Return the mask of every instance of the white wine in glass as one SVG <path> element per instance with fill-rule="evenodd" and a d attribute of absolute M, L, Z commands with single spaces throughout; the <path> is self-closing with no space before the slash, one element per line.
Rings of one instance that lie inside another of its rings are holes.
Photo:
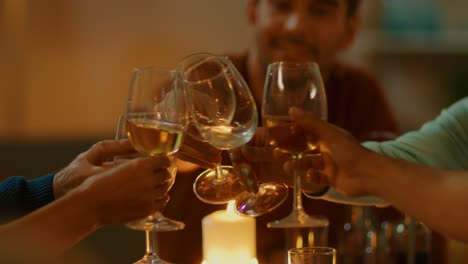
<path fill-rule="evenodd" d="M 186 127 L 188 118 L 186 109 L 184 89 L 181 85 L 181 76 L 177 70 L 164 68 L 153 66 L 134 68 L 132 75 L 128 94 L 125 114 L 127 135 L 134 148 L 141 154 L 150 156 L 161 155 L 167 156 L 177 152 L 182 143 L 183 134 Z M 180 222 L 164 217 L 160 212 L 158 212 L 146 218 L 127 225 L 131 228 L 141 230 L 170 231 L 184 228 L 184 224 Z"/>
<path fill-rule="evenodd" d="M 323 120 L 327 120 L 327 105 L 325 92 L 319 68 L 316 63 L 307 63 L 275 62 L 268 66 L 263 99 L 262 118 L 265 125 L 268 129 L 268 144 L 274 147 L 279 151 L 289 154 L 294 164 L 306 154 L 316 149 L 316 144 L 313 138 L 308 137 L 289 117 L 288 112 L 291 107 L 297 107 L 315 115 Z M 316 227 L 328 228 L 329 223 L 328 219 L 321 217 L 308 215 L 304 210 L 302 204 L 301 177 L 299 168 L 295 165 L 294 174 L 294 186 L 293 209 L 288 217 L 268 223 L 267 226 L 273 228 Z"/>
<path fill-rule="evenodd" d="M 161 221 L 159 226 L 155 226 L 152 222 L 151 228 L 145 229 L 146 246 L 145 255 L 139 260 L 133 263 L 136 264 L 170 264 L 160 259 L 156 253 L 155 231 L 152 230 L 158 230 L 164 229 L 163 225 L 166 221 Z M 117 140 L 124 139 L 128 139 L 127 132 L 127 123 L 125 115 L 120 115 L 118 119 L 116 134 L 115 139 Z M 172 165 L 170 169 L 170 172 L 172 176 L 172 183 L 175 179 L 176 170 L 175 157 L 171 156 L 171 161 Z M 132 155 L 126 156 L 119 156 L 115 159 L 130 159 L 143 156 L 145 154 L 137 153 Z M 141 225 L 141 221 L 136 221 L 138 222 L 128 224 L 128 226 L 136 226 L 138 230 L 139 224 Z M 164 219 L 162 215 L 160 215 L 159 219 Z"/>
<path fill-rule="evenodd" d="M 184 131 L 184 126 L 179 124 L 174 124 L 163 121 L 156 121 L 155 114 L 147 114 L 139 115 L 135 118 L 132 118 L 130 113 L 126 122 L 128 134 L 133 145 L 136 150 L 149 156 L 164 154 L 169 155 L 177 151 L 181 145 Z"/>
<path fill-rule="evenodd" d="M 190 110 L 191 119 L 201 139 L 220 150 L 229 150 L 240 146 L 246 143 L 252 138 L 256 128 L 258 118 L 255 103 L 245 81 L 232 64 L 228 58 L 207 53 L 197 53 L 184 58 L 178 65 L 183 76 L 187 95 L 187 105 Z M 213 204 L 222 204 L 234 199 L 246 190 L 246 185 L 236 172 L 229 166 L 224 166 L 217 162 L 213 169 L 209 169 L 201 173 L 194 182 L 194 192 L 201 201 Z"/>
<path fill-rule="evenodd" d="M 274 146 L 278 151 L 286 153 L 295 153 L 310 152 L 315 150 L 317 146 L 315 142 L 311 140 L 304 134 L 302 130 L 297 127 L 291 120 L 289 116 L 285 116 L 263 115 L 263 121 L 265 125 L 269 130 L 268 137 L 269 135 L 269 145 Z"/>

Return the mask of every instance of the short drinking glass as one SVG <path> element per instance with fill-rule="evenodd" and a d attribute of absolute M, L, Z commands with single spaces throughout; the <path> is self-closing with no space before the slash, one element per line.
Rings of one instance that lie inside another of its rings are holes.
<path fill-rule="evenodd" d="M 288 263 L 291 264 L 336 264 L 336 249 L 329 247 L 306 247 L 304 248 L 293 248 L 288 251 Z"/>

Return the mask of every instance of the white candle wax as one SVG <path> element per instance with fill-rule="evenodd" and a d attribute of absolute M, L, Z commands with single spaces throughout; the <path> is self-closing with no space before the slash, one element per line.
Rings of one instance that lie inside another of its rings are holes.
<path fill-rule="evenodd" d="M 256 259 L 256 235 L 255 218 L 243 217 L 231 212 L 224 210 L 220 210 L 208 215 L 203 218 L 202 223 L 203 249 L 203 256 L 204 260 L 203 264 L 216 264 L 220 263 L 227 264 L 254 264 L 258 263 Z"/>

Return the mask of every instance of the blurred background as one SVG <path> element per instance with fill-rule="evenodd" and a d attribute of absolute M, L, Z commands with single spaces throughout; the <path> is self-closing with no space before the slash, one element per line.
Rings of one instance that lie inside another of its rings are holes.
<path fill-rule="evenodd" d="M 21 175 L 34 177 L 59 169 L 67 164 L 78 154 L 100 139 L 113 138 L 118 115 L 123 112 L 131 70 L 134 66 L 153 64 L 173 66 L 187 54 L 203 51 L 216 53 L 242 51 L 250 45 L 250 35 L 245 15 L 245 1 L 191 0 L 132 0 L 0 0 L 0 176 Z M 349 52 L 342 54 L 343 59 L 362 66 L 375 73 L 383 83 L 403 131 L 414 129 L 437 115 L 442 108 L 467 94 L 468 76 L 468 18 L 465 14 L 468 2 L 460 0 L 402 0 L 382 1 L 364 0 L 362 9 L 363 27 L 355 44 Z M 103 228 L 85 240 L 70 254 L 83 254 L 89 256 L 87 263 L 129 263 L 140 258 L 144 252 L 144 234 L 121 226 Z M 451 240 L 450 245 L 451 263 L 462 263 L 468 258 L 467 247 Z"/>

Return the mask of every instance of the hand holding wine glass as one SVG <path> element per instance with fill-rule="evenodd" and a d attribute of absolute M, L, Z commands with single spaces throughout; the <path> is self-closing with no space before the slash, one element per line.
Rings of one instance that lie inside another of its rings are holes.
<path fill-rule="evenodd" d="M 248 216 L 257 217 L 272 211 L 282 204 L 287 197 L 288 193 L 288 188 L 284 181 L 286 177 L 282 170 L 282 164 L 286 161 L 289 156 L 276 151 L 273 147 L 267 145 L 268 131 L 265 127 L 259 127 L 256 131 L 254 138 L 247 144 L 231 151 L 230 155 L 233 166 L 238 173 L 246 176 L 247 185 L 249 189 L 236 199 L 234 206 L 237 213 L 241 215 Z"/>
<path fill-rule="evenodd" d="M 175 153 L 180 147 L 187 120 L 183 89 L 180 85 L 180 76 L 176 70 L 161 68 L 153 66 L 149 67 L 136 68 L 133 72 L 127 100 L 125 119 L 125 123 L 127 135 L 134 148 L 141 154 L 150 156 L 161 155 L 166 156 Z M 140 230 L 154 229 L 160 231 L 165 230 L 165 231 L 182 229 L 185 224 L 163 217 L 160 212 L 138 222 L 129 224 L 130 227 Z"/>
<path fill-rule="evenodd" d="M 139 260 L 133 263 L 136 264 L 166 264 L 168 263 L 160 259 L 156 253 L 154 231 L 170 231 L 173 227 L 166 224 L 173 220 L 166 219 L 158 210 L 150 219 L 146 218 L 131 222 L 126 225 L 130 228 L 140 230 L 144 227 L 146 242 L 146 246 L 145 255 Z M 170 189 L 174 182 L 177 169 L 174 154 L 164 158 L 170 161 L 170 166 L 166 169 L 165 174 L 169 176 L 169 177 L 162 187 Z M 118 119 L 115 139 L 118 140 L 123 139 L 127 139 L 127 132 L 125 115 L 120 115 Z M 125 155 L 116 156 L 114 162 L 125 162 L 132 159 L 145 156 L 143 154 L 136 152 Z M 166 204 L 169 199 L 168 194 L 164 199 Z M 182 222 L 180 225 L 175 227 L 183 228 Z M 159 219 L 159 221 L 150 221 L 152 220 Z"/>
<path fill-rule="evenodd" d="M 302 109 L 315 115 L 323 120 L 327 120 L 327 105 L 325 92 L 318 65 L 315 63 L 299 63 L 277 62 L 269 65 L 267 72 L 263 101 L 262 115 L 264 123 L 269 130 L 268 137 L 268 144 L 276 148 L 277 151 L 283 152 L 289 154 L 296 167 L 294 170 L 294 189 L 293 210 L 290 215 L 285 218 L 268 223 L 268 227 L 282 228 L 307 226 L 310 227 L 324 227 L 328 226 L 328 220 L 324 218 L 309 216 L 304 210 L 302 206 L 302 194 L 300 169 L 297 161 L 301 159 L 305 154 L 315 151 L 316 145 L 313 138 L 308 137 L 301 129 L 292 122 L 288 114 L 290 108 L 294 106 Z"/>
<path fill-rule="evenodd" d="M 224 150 L 232 149 L 241 146 L 251 139 L 257 125 L 257 112 L 254 100 L 243 78 L 227 58 L 207 53 L 199 53 L 184 58 L 179 65 L 180 70 L 183 74 L 187 95 L 187 104 L 190 109 L 191 119 L 199 135 L 193 135 L 219 149 Z M 247 189 L 237 173 L 233 171 L 231 166 L 223 166 L 218 162 L 214 169 L 207 170 L 198 176 L 194 184 L 194 192 L 200 200 L 208 203 L 221 204 L 234 199 Z"/>

